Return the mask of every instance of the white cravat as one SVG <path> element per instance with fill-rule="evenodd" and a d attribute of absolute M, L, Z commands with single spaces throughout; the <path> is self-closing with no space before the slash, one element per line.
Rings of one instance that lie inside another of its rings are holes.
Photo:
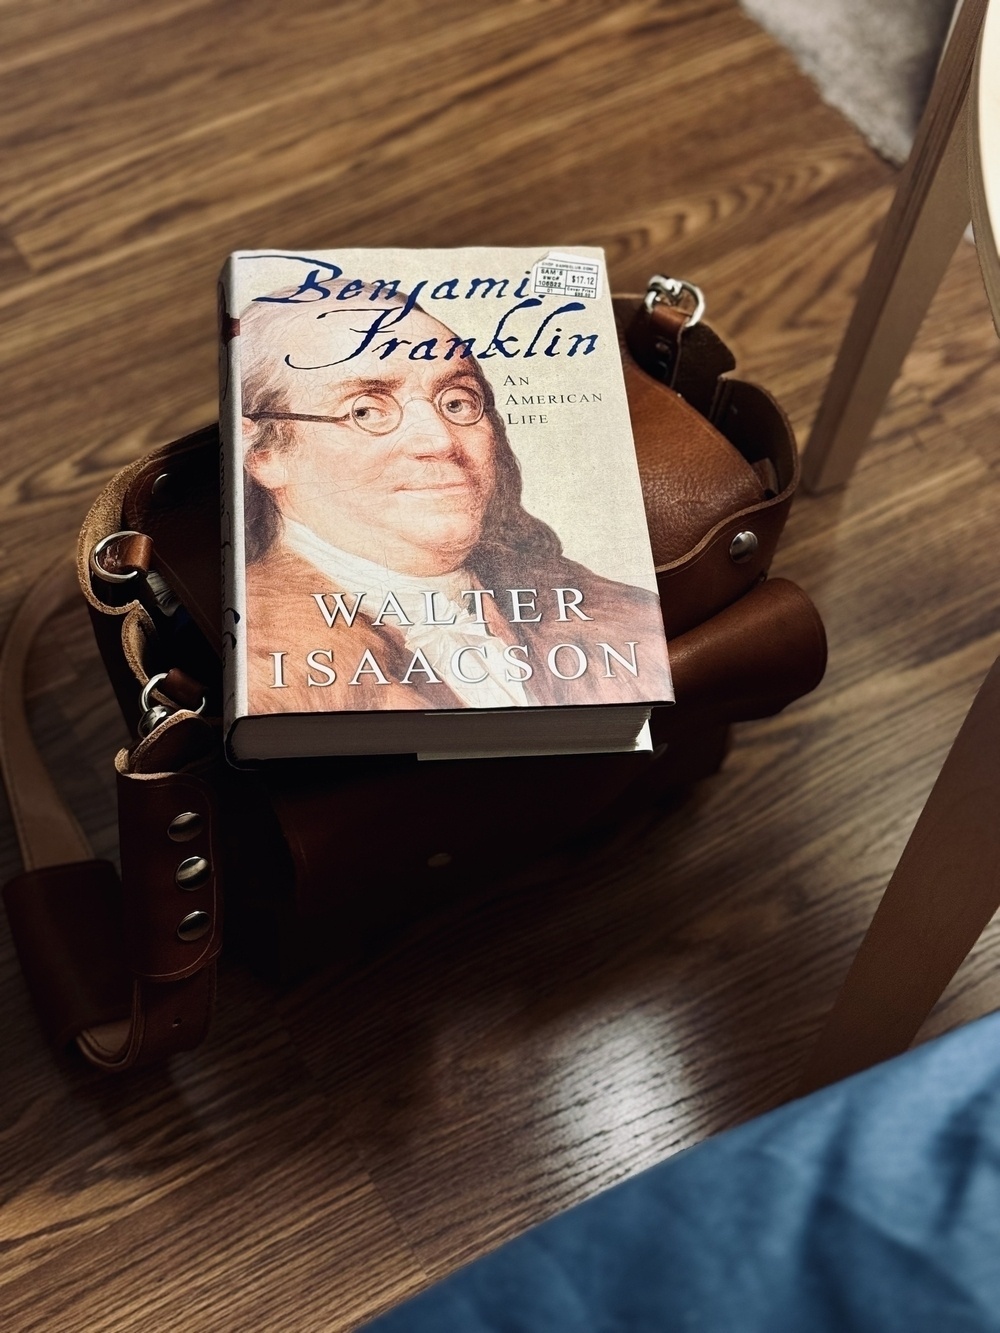
<path fill-rule="evenodd" d="M 465 704 L 480 708 L 503 708 L 534 703 L 521 681 L 507 680 L 503 652 L 506 643 L 491 634 L 487 625 L 477 622 L 462 592 L 480 586 L 475 576 L 463 570 L 437 575 L 401 575 L 365 558 L 334 547 L 306 526 L 286 518 L 283 525 L 286 545 L 335 584 L 329 591 L 352 595 L 363 592 L 366 596 L 360 611 L 374 621 L 388 594 L 392 593 L 412 624 L 401 624 L 390 607 L 383 620 L 398 627 L 410 652 L 422 651 L 436 672 Z M 467 675 L 486 675 L 482 681 L 474 684 L 457 678 L 449 669 L 454 653 L 464 647 L 477 649 L 462 658 Z M 425 624 L 427 600 L 423 594 L 432 592 L 435 619 L 455 621 L 451 624 Z"/>

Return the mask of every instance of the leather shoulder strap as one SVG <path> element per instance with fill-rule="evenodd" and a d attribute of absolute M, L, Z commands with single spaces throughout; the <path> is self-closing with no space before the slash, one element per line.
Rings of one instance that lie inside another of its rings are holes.
<path fill-rule="evenodd" d="M 814 1050 L 796 1095 L 802 1095 L 905 1051 L 1000 904 L 1000 658 L 982 684 L 911 835 Z"/>
<path fill-rule="evenodd" d="M 40 626 L 79 590 L 69 555 L 51 568 L 28 594 L 15 616 L 0 655 L 0 765 L 26 870 L 4 886 L 3 897 L 26 979 L 47 1036 L 60 1045 L 74 1040 L 91 1063 L 112 1072 L 155 1061 L 199 1044 L 208 1028 L 214 989 L 214 963 L 222 941 L 214 767 L 218 748 L 210 729 L 196 714 L 179 709 L 146 740 L 116 758 L 123 879 L 111 863 L 94 860 L 88 841 L 57 791 L 30 734 L 24 704 L 24 673 L 30 646 Z"/>
<path fill-rule="evenodd" d="M 30 871 L 39 866 L 87 859 L 92 855 L 87 839 L 71 812 L 65 807 L 36 748 L 29 729 L 24 704 L 24 676 L 28 653 L 37 633 L 57 609 L 77 593 L 77 581 L 70 551 L 42 577 L 18 609 L 0 653 L 0 767 L 25 868 Z"/>

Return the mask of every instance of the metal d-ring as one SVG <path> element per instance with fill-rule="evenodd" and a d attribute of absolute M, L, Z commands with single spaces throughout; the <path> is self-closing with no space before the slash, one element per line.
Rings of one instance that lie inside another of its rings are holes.
<path fill-rule="evenodd" d="M 649 279 L 644 304 L 648 313 L 656 303 L 663 302 L 675 307 L 680 306 L 686 297 L 693 301 L 693 307 L 688 316 L 687 327 L 692 328 L 700 322 L 705 312 L 706 304 L 702 289 L 686 280 L 673 278 L 656 274 Z"/>
<path fill-rule="evenodd" d="M 140 736 L 146 737 L 172 714 L 172 710 L 161 704 L 154 704 L 151 699 L 152 690 L 168 676 L 169 672 L 161 672 L 150 677 L 140 693 L 140 715 L 138 730 Z M 204 694 L 198 709 L 186 710 L 200 716 L 206 706 L 206 698 Z"/>
<path fill-rule="evenodd" d="M 132 530 L 123 530 L 111 534 L 98 541 L 93 548 L 90 555 L 90 568 L 95 575 L 106 582 L 117 583 L 123 583 L 135 578 L 139 571 L 134 569 L 124 573 L 113 572 L 105 568 L 98 558 L 111 543 L 123 538 L 144 535 Z"/>

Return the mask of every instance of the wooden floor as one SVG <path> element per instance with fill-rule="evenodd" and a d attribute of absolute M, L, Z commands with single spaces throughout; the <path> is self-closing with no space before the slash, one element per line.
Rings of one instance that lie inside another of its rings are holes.
<path fill-rule="evenodd" d="M 148 1333 L 347 1329 L 530 1224 L 782 1099 L 791 1083 L 976 688 L 1000 648 L 1000 358 L 971 246 L 963 243 L 851 489 L 797 503 L 774 571 L 798 580 L 818 602 L 829 629 L 832 662 L 823 687 L 776 719 L 743 727 L 724 771 L 673 813 L 561 863 L 556 874 L 470 897 L 366 954 L 353 951 L 310 982 L 283 993 L 227 963 L 211 1040 L 167 1070 L 109 1081 L 44 1049 L 0 923 L 0 1324 L 7 1333 L 126 1330 Z M 730 0 L 435 5 L 207 0 L 1 0 L 0 349 L 4 370 L 0 628 L 31 579 L 69 542 L 96 488 L 123 462 L 214 415 L 214 277 L 233 247 L 581 243 L 607 246 L 615 287 L 636 290 L 654 270 L 687 276 L 706 287 L 711 321 L 736 344 L 744 369 L 779 394 L 804 438 L 893 185 L 893 173 Z M 108 849 L 116 724 L 79 611 L 53 626 L 33 677 L 38 722 L 100 850 Z M 1000 1004 L 1000 931 L 985 937 L 927 1030 L 939 1031 Z M 18 868 L 8 820 L 2 822 L 0 870 Z"/>

